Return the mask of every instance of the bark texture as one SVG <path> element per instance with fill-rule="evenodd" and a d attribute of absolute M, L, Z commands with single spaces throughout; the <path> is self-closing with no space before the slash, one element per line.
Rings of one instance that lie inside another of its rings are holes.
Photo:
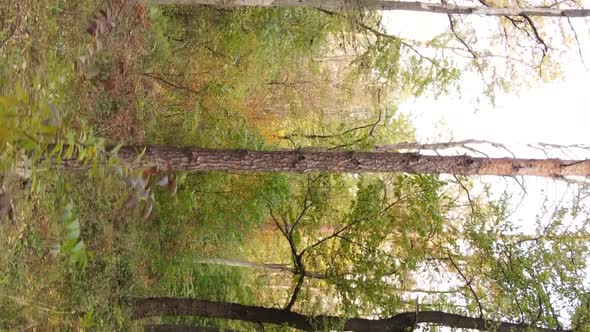
<path fill-rule="evenodd" d="M 471 14 L 489 16 L 529 16 L 564 17 L 581 17 L 590 16 L 590 9 L 566 9 L 535 7 L 525 8 L 482 7 L 435 3 L 377 0 L 354 1 L 340 0 L 143 0 L 144 4 L 151 5 L 178 4 L 197 5 L 207 5 L 223 7 L 257 6 L 264 7 L 308 7 L 334 11 L 355 9 L 356 8 L 366 10 L 392 10 L 417 11 L 444 14 Z"/>
<path fill-rule="evenodd" d="M 182 147 L 156 146 L 122 146 L 117 154 L 120 161 L 133 168 L 155 168 L 173 171 L 233 171 L 256 172 L 325 172 L 348 173 L 377 172 L 399 172 L 415 174 L 497 175 L 502 176 L 536 176 L 560 178 L 567 176 L 590 176 L 590 160 L 534 159 L 506 158 L 486 158 L 466 156 L 433 156 L 414 153 L 379 152 L 327 151 L 294 150 L 266 151 L 234 150 L 217 150 Z M 75 156 L 69 159 L 63 157 L 61 162 L 54 165 L 55 168 L 67 170 L 85 169 L 89 166 L 82 164 Z"/>
<path fill-rule="evenodd" d="M 220 329 L 213 327 L 191 326 L 185 325 L 157 324 L 159 325 L 151 324 L 153 325 L 144 325 L 143 332 L 222 332 Z M 225 329 L 224 328 L 223 332 L 236 332 L 237 331 Z"/>
<path fill-rule="evenodd" d="M 349 331 L 366 332 L 375 332 L 379 331 L 398 332 L 410 331 L 416 324 L 423 323 L 435 324 L 455 328 L 464 328 L 485 331 L 510 332 L 521 331 L 549 332 L 566 331 L 571 332 L 571 330 L 557 330 L 526 325 L 475 318 L 437 311 L 404 312 L 389 318 L 376 320 L 357 318 L 345 319 L 333 316 L 308 316 L 293 312 L 278 309 L 244 305 L 232 303 L 217 302 L 193 299 L 165 298 L 135 298 L 131 300 L 132 310 L 132 318 L 137 319 L 155 316 L 168 316 L 185 315 L 231 319 L 259 323 L 268 323 L 288 326 L 307 331 L 324 330 L 330 328 Z"/>

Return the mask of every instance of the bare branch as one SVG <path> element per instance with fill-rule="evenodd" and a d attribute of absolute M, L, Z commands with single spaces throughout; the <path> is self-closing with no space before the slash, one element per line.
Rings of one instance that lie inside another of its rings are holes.
<path fill-rule="evenodd" d="M 542 46 L 542 52 L 543 56 L 541 62 L 542 62 L 545 57 L 546 57 L 549 50 L 549 47 L 541 36 L 538 30 L 538 29 L 533 21 L 530 17 L 526 15 L 522 15 L 522 16 L 529 24 L 529 25 L 533 31 L 534 34 L 538 43 Z"/>
<path fill-rule="evenodd" d="M 462 43 L 471 55 L 472 55 L 474 63 L 475 63 L 481 75 L 483 73 L 483 69 L 481 64 L 479 60 L 479 56 L 478 55 L 456 30 L 454 21 L 453 17 L 450 14 L 446 16 L 448 16 L 449 24 L 451 31 L 454 35 L 456 39 L 460 41 L 461 45 Z"/>
<path fill-rule="evenodd" d="M 363 218 L 360 218 L 348 224 L 337 231 L 333 232 L 332 234 L 317 241 L 313 244 L 307 247 L 300 252 L 301 255 L 310 250 L 333 238 L 337 237 L 344 232 L 362 221 L 367 220 Z"/>
<path fill-rule="evenodd" d="M 479 297 L 471 285 L 472 280 L 468 280 L 462 271 L 454 261 L 452 257 L 449 254 L 448 259 L 452 265 L 462 278 L 465 281 L 466 285 L 472 294 L 478 306 L 479 312 L 479 318 L 483 318 L 483 308 L 481 303 Z"/>
<path fill-rule="evenodd" d="M 309 139 L 323 139 L 340 137 L 350 133 L 364 129 L 370 128 L 370 135 L 372 135 L 375 128 L 381 120 L 381 116 L 382 112 L 380 110 L 378 119 L 374 122 L 367 124 L 348 129 L 338 133 L 334 134 L 299 134 L 295 133 L 282 136 L 277 136 L 277 138 L 282 139 L 286 139 L 290 140 L 295 137 L 301 137 Z"/>
<path fill-rule="evenodd" d="M 425 56 L 421 52 L 417 50 L 415 46 L 403 40 L 396 36 L 385 33 L 367 25 L 359 20 L 353 20 L 351 23 L 373 34 L 378 37 L 381 37 L 385 39 L 393 40 L 399 42 L 403 46 L 409 49 L 414 53 L 420 58 L 428 61 L 434 66 L 438 68 L 442 68 L 438 61 L 430 57 Z M 343 16 L 342 14 L 324 9 L 318 7 L 317 10 L 329 15 L 334 16 Z"/>
<path fill-rule="evenodd" d="M 503 144 L 484 140 L 468 139 L 466 140 L 445 142 L 443 143 L 430 143 L 422 144 L 414 142 L 405 142 L 381 146 L 376 146 L 374 150 L 382 151 L 414 150 L 418 152 L 422 150 L 430 150 L 434 151 L 439 150 L 444 150 L 454 148 L 462 148 L 475 153 L 481 154 L 487 157 L 487 154 L 481 151 L 469 147 L 470 144 L 489 145 L 495 148 L 504 150 L 513 157 L 517 156 Z"/>
<path fill-rule="evenodd" d="M 465 192 L 468 200 L 469 205 L 471 210 L 470 218 L 472 221 L 475 215 L 475 205 L 471 197 L 469 189 L 468 189 L 456 175 L 453 175 L 454 178 L 460 186 Z"/>
<path fill-rule="evenodd" d="M 153 73 L 147 72 L 143 72 L 145 73 L 141 73 L 141 75 L 154 79 L 163 83 L 169 86 L 180 90 L 184 90 L 189 92 L 200 96 L 203 93 L 204 89 L 199 90 L 195 90 L 186 86 L 177 84 L 170 81 L 160 76 Z"/>
<path fill-rule="evenodd" d="M 582 49 L 578 36 L 577 32 L 573 25 L 571 21 L 571 18 L 567 17 L 567 21 L 569 25 L 570 29 L 571 29 L 575 39 L 579 55 L 580 59 L 585 68 L 588 69 L 585 63 L 582 51 Z"/>

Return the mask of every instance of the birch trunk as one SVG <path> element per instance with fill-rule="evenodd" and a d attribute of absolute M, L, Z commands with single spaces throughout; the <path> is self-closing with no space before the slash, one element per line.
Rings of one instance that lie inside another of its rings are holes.
<path fill-rule="evenodd" d="M 340 0 L 142 0 L 144 4 L 149 5 L 181 4 L 192 5 L 206 5 L 222 7 L 236 7 L 247 6 L 270 7 L 306 7 L 315 8 L 333 11 L 357 9 L 370 10 L 393 10 L 426 12 L 442 14 L 471 14 L 487 16 L 524 16 L 567 17 L 583 17 L 590 16 L 590 9 L 566 9 L 535 7 L 521 8 L 462 6 L 450 4 L 415 2 L 380 0 L 352 1 Z"/>
<path fill-rule="evenodd" d="M 286 272 L 292 274 L 300 274 L 291 267 L 285 264 L 264 263 L 250 262 L 251 261 L 234 260 L 215 258 L 199 258 L 194 260 L 195 263 L 199 264 L 222 265 L 220 266 L 239 267 L 248 268 L 258 270 L 267 270 L 281 272 Z M 322 274 L 306 271 L 302 273 L 307 277 L 319 279 L 324 279 L 327 277 Z"/>

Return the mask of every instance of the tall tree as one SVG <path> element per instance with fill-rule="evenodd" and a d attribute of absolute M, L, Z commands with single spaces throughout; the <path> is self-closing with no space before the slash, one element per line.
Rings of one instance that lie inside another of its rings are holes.
<path fill-rule="evenodd" d="M 329 151 L 317 151 L 302 149 L 271 151 L 263 151 L 220 149 L 205 149 L 186 147 L 160 146 L 122 146 L 112 151 L 121 161 L 133 168 L 150 168 L 174 171 L 209 171 L 284 172 L 348 172 L 352 173 L 373 172 L 400 172 L 418 174 L 492 175 L 505 176 L 537 176 L 559 178 L 570 176 L 590 176 L 590 160 L 534 159 L 512 158 L 487 158 L 467 156 L 436 156 L 413 153 L 385 152 Z M 85 162 L 79 161 L 85 157 L 76 155 L 71 149 L 62 148 L 71 152 L 61 156 L 60 160 L 55 162 L 53 167 L 68 170 L 84 169 L 88 167 Z M 49 151 L 53 150 L 56 146 L 50 146 Z"/>
<path fill-rule="evenodd" d="M 455 328 L 473 329 L 483 331 L 510 332 L 522 331 L 541 332 L 555 332 L 560 331 L 569 332 L 573 330 L 552 329 L 523 324 L 484 319 L 437 311 L 420 311 L 399 313 L 389 318 L 381 319 L 348 318 L 333 316 L 311 316 L 278 309 L 193 299 L 167 298 L 132 298 L 131 302 L 132 308 L 132 318 L 137 319 L 156 316 L 188 315 L 231 319 L 259 323 L 267 323 L 290 326 L 301 330 L 310 331 L 324 330 L 337 328 L 348 331 L 367 332 L 371 331 L 376 332 L 403 332 L 408 331 L 423 323 Z"/>
<path fill-rule="evenodd" d="M 342 10 L 348 10 L 357 8 L 363 10 L 394 10 L 428 12 L 442 14 L 470 14 L 492 16 L 536 16 L 559 17 L 583 17 L 590 16 L 590 9 L 565 8 L 565 9 L 542 6 L 538 7 L 521 8 L 478 6 L 463 6 L 445 3 L 440 4 L 423 2 L 411 2 L 380 0 L 347 1 L 339 0 L 277 0 L 235 0 L 231 1 L 215 0 L 144 0 L 145 3 L 154 5 L 177 4 L 181 4 L 206 5 L 224 7 L 256 6 L 263 7 L 307 7 L 333 11 Z"/>
<path fill-rule="evenodd" d="M 223 260 L 200 259 L 194 262 L 286 271 L 293 274 L 293 290 L 283 311 L 309 313 L 309 304 L 320 298 L 324 312 L 335 314 L 346 312 L 349 317 L 391 317 L 400 312 L 413 312 L 416 306 L 415 295 L 420 297 L 419 310 L 431 310 L 482 318 L 490 318 L 560 330 L 574 329 L 579 332 L 587 317 L 583 310 L 581 295 L 585 294 L 585 264 L 587 260 L 588 222 L 574 223 L 564 222 L 565 212 L 560 207 L 549 222 L 538 220 L 536 229 L 526 231 L 527 235 L 521 235 L 509 218 L 505 203 L 482 205 L 474 193 L 467 194 L 469 201 L 466 209 L 448 211 L 447 204 L 458 204 L 454 193 L 425 176 L 397 176 L 399 181 L 386 185 L 378 175 L 361 175 L 353 203 L 342 213 L 332 207 L 337 200 L 326 186 L 327 175 L 307 175 L 307 185 L 299 185 L 303 191 L 283 206 L 269 202 L 270 215 L 288 246 L 276 246 L 283 248 L 284 255 L 271 259 L 282 263 L 270 265 Z M 273 293 L 285 289 L 286 276 L 268 276 Z M 292 269 L 282 264 L 287 254 L 292 257 Z M 321 229 L 321 225 L 335 225 L 328 233 Z M 575 206 L 571 214 L 584 214 Z M 273 303 L 282 303 L 273 294 Z M 577 316 L 569 322 L 575 310 Z"/>

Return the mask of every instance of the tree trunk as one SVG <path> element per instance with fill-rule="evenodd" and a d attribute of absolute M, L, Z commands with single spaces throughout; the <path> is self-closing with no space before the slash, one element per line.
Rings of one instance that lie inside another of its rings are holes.
<path fill-rule="evenodd" d="M 255 172 L 323 172 L 346 173 L 381 172 L 399 172 L 415 174 L 495 175 L 500 176 L 537 176 L 559 178 L 567 176 L 590 176 L 590 160 L 532 159 L 510 158 L 486 158 L 466 156 L 436 156 L 413 153 L 333 151 L 289 150 L 274 151 L 220 150 L 183 147 L 155 146 L 122 146 L 118 152 L 118 158 L 131 168 L 154 168 L 173 171 L 232 171 Z M 70 158 L 62 157 L 61 162 L 54 164 L 55 169 L 72 170 L 84 170 L 90 167 L 77 160 L 77 155 Z"/>
<path fill-rule="evenodd" d="M 226 266 L 235 267 L 240 267 L 253 269 L 258 270 L 268 270 L 272 271 L 285 272 L 298 275 L 299 273 L 293 268 L 285 264 L 263 263 L 254 262 L 239 260 L 234 260 L 215 258 L 199 258 L 194 260 L 195 263 L 200 264 L 206 264 Z M 319 279 L 326 279 L 326 275 L 304 270 L 303 274 L 308 277 Z"/>
<path fill-rule="evenodd" d="M 315 8 L 332 11 L 358 9 L 367 10 L 392 10 L 417 11 L 444 14 L 470 14 L 490 16 L 539 16 L 562 17 L 581 17 L 590 16 L 590 9 L 563 9 L 538 7 L 522 8 L 505 8 L 462 6 L 450 4 L 380 0 L 353 1 L 333 0 L 143 0 L 144 4 L 151 5 L 180 4 L 195 5 L 207 5 L 223 7 L 257 6 L 264 7 L 306 7 Z"/>
<path fill-rule="evenodd" d="M 149 325 L 144 325 L 144 332 L 222 332 L 219 328 L 211 327 L 194 326 L 184 325 L 160 324 L 158 325 L 153 324 Z M 234 330 L 227 329 L 223 329 L 223 332 L 230 332 L 234 332 Z"/>
<path fill-rule="evenodd" d="M 286 264 L 262 263 L 254 262 L 239 260 L 235 260 L 219 258 L 198 258 L 193 261 L 198 264 L 204 264 L 219 265 L 233 267 L 241 267 L 262 270 L 273 270 L 280 271 L 293 272 L 293 269 Z"/>
<path fill-rule="evenodd" d="M 386 319 L 343 318 L 334 316 L 308 316 L 293 312 L 278 309 L 193 299 L 165 298 L 132 298 L 131 302 L 132 308 L 132 318 L 137 319 L 155 316 L 168 316 L 185 315 L 231 319 L 257 323 L 268 323 L 288 326 L 307 331 L 334 329 L 350 331 L 369 332 L 385 331 L 392 332 L 404 332 L 409 330 L 419 323 L 435 324 L 452 328 L 459 328 L 474 329 L 484 331 L 511 332 L 519 331 L 556 332 L 560 330 L 535 327 L 524 324 L 519 324 L 489 320 L 436 311 L 405 312 Z"/>

